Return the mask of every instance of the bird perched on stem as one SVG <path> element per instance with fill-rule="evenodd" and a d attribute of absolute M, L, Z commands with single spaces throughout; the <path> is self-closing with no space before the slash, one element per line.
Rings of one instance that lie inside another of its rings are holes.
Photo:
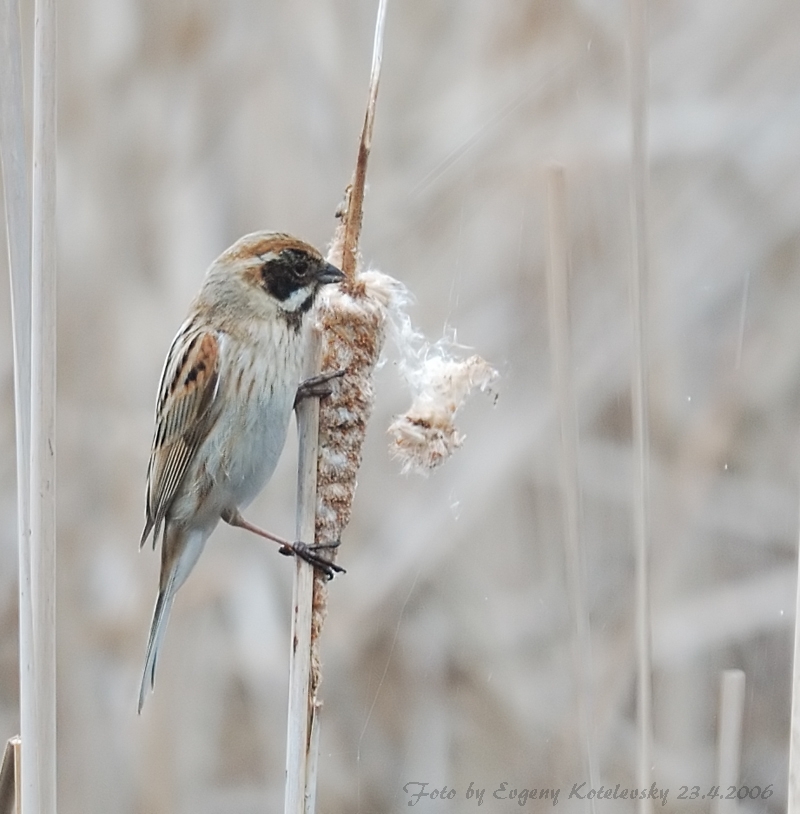
<path fill-rule="evenodd" d="M 305 342 L 303 324 L 322 285 L 341 281 L 343 272 L 326 262 L 314 247 L 283 233 L 259 232 L 242 237 L 211 265 L 187 318 L 172 343 L 162 373 L 157 402 L 155 431 L 147 475 L 146 520 L 141 546 L 152 532 L 154 547 L 161 532 L 162 556 L 159 591 L 152 621 L 139 699 L 140 713 L 148 688 L 153 688 L 156 663 L 174 597 L 196 563 L 207 540 L 220 519 L 281 544 L 281 553 L 298 555 L 330 576 L 342 569 L 321 556 L 321 546 L 283 540 L 250 524 L 240 514 L 270 479 L 283 448 L 295 399 L 307 395 L 319 395 L 318 380 L 305 388 L 300 384 Z"/>

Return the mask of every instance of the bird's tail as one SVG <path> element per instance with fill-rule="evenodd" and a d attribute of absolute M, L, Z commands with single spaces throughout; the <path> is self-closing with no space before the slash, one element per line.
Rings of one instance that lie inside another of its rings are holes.
<path fill-rule="evenodd" d="M 173 580 L 170 580 L 163 590 L 159 591 L 156 603 L 147 646 L 145 665 L 139 695 L 138 710 L 140 714 L 147 694 L 153 689 L 157 658 L 163 639 L 174 598 Z"/>

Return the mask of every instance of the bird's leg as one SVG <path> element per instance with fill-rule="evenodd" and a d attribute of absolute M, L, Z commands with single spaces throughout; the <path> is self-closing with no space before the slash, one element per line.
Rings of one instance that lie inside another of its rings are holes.
<path fill-rule="evenodd" d="M 346 573 L 344 568 L 318 555 L 317 551 L 327 549 L 335 549 L 340 544 L 339 540 L 331 543 L 309 545 L 299 541 L 293 543 L 258 527 L 243 518 L 237 509 L 222 515 L 222 519 L 231 526 L 242 528 L 264 538 L 275 542 L 281 546 L 280 553 L 287 555 L 295 555 L 322 571 L 328 579 L 332 579 L 335 573 Z"/>
<path fill-rule="evenodd" d="M 236 509 L 235 511 L 223 514 L 222 519 L 231 526 L 242 528 L 257 535 L 273 541 L 285 548 L 291 549 L 292 545 L 289 541 L 259 528 L 243 518 Z"/>
<path fill-rule="evenodd" d="M 332 389 L 330 384 L 331 380 L 344 376 L 345 370 L 343 369 L 333 371 L 325 372 L 309 378 L 299 384 L 295 397 L 294 408 L 304 399 L 313 396 L 322 398 L 331 395 Z"/>

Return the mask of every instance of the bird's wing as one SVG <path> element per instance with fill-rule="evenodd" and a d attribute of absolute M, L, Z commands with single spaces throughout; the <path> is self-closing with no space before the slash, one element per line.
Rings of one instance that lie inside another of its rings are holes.
<path fill-rule="evenodd" d="M 156 424 L 147 477 L 146 523 L 141 542 L 142 545 L 152 529 L 154 547 L 161 524 L 193 457 L 208 434 L 220 411 L 216 409 L 220 380 L 220 336 L 214 332 L 194 327 L 188 322 L 181 329 L 172 344 L 162 373 L 156 415 Z"/>

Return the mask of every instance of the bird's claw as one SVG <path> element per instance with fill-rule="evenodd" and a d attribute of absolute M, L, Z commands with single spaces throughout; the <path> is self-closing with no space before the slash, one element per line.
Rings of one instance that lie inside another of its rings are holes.
<path fill-rule="evenodd" d="M 330 396 L 333 391 L 330 383 L 333 379 L 338 378 L 344 375 L 345 371 L 343 368 L 338 370 L 326 372 L 309 378 L 300 383 L 297 390 L 294 403 L 296 407 L 303 399 L 314 396 L 319 398 Z"/>
<path fill-rule="evenodd" d="M 328 580 L 332 579 L 336 573 L 346 573 L 345 569 L 337 564 L 328 560 L 316 553 L 317 551 L 329 549 L 335 550 L 340 545 L 340 541 L 338 540 L 329 543 L 307 544 L 299 541 L 292 544 L 291 546 L 285 545 L 280 548 L 279 552 L 287 556 L 296 555 L 325 574 Z"/>

